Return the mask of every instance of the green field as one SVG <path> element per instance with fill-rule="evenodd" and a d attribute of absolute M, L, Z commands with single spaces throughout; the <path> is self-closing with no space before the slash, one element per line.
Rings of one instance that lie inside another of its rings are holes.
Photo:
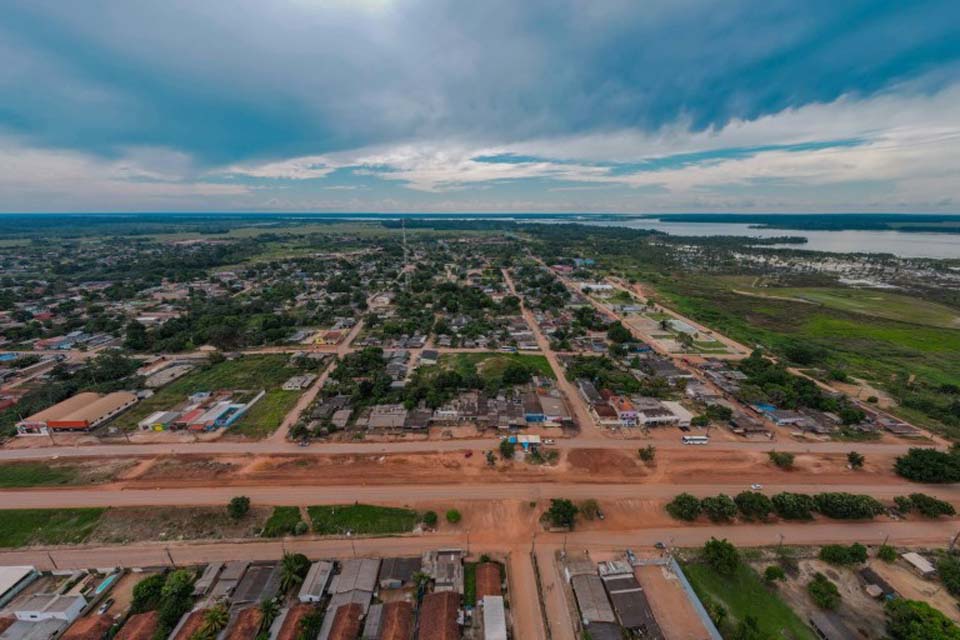
<path fill-rule="evenodd" d="M 78 473 L 75 467 L 63 466 L 51 466 L 45 463 L 29 462 L 18 462 L 0 465 L 0 488 L 10 488 L 40 486 L 65 485 L 73 484 L 77 481 Z"/>
<path fill-rule="evenodd" d="M 737 290 L 760 297 L 772 298 L 777 297 L 792 298 L 843 311 L 914 324 L 951 329 L 960 329 L 960 313 L 945 305 L 902 294 L 879 290 L 832 287 L 784 288 L 756 288 L 738 287 Z"/>
<path fill-rule="evenodd" d="M 728 614 L 728 619 L 734 625 L 749 615 L 756 618 L 760 628 L 767 638 L 791 638 L 797 640 L 816 640 L 816 636 L 773 590 L 768 589 L 754 570 L 742 563 L 732 576 L 722 576 L 706 564 L 688 563 L 683 568 L 688 579 L 700 599 L 710 600 L 723 606 Z"/>
<path fill-rule="evenodd" d="M 301 520 L 299 507 L 291 506 L 279 506 L 274 508 L 273 512 L 266 522 L 261 535 L 264 537 L 280 537 L 294 534 L 296 526 Z"/>
<path fill-rule="evenodd" d="M 483 352 L 485 353 L 467 353 L 443 354 L 439 362 L 440 366 L 450 369 L 454 369 L 461 373 L 466 374 L 476 371 L 485 381 L 501 378 L 506 367 L 512 363 L 519 363 L 541 376 L 554 379 L 555 375 L 545 356 L 539 355 L 515 353 Z"/>
<path fill-rule="evenodd" d="M 242 389 L 252 391 L 267 390 L 267 395 L 251 408 L 250 412 L 231 427 L 231 431 L 253 436 L 262 437 L 278 427 L 283 417 L 296 402 L 300 392 L 286 392 L 279 388 L 288 378 L 299 373 L 297 369 L 288 365 L 289 356 L 284 354 L 246 356 L 206 366 L 187 375 L 158 390 L 152 397 L 143 400 L 130 410 L 117 418 L 115 425 L 127 429 L 135 429 L 138 422 L 156 411 L 167 410 L 184 401 L 189 394 L 202 391 Z"/>
<path fill-rule="evenodd" d="M 396 508 L 359 504 L 349 505 L 309 506 L 308 510 L 314 533 L 325 535 L 342 535 L 348 532 L 357 535 L 381 535 L 405 533 L 411 532 L 420 520 L 417 512 L 409 509 Z"/>
<path fill-rule="evenodd" d="M 734 292 L 747 290 L 751 279 L 740 277 L 686 276 L 682 278 L 657 278 L 657 290 L 664 303 L 720 332 L 747 345 L 760 345 L 806 370 L 826 372 L 838 369 L 888 391 L 901 405 L 894 411 L 911 421 L 960 439 L 960 415 L 956 414 L 957 396 L 949 390 L 960 385 L 960 329 L 942 328 L 931 323 L 945 323 L 951 318 L 949 308 L 908 296 L 879 292 L 875 301 L 873 291 L 823 288 L 824 296 L 833 300 L 832 306 L 800 300 L 797 296 L 814 289 L 781 289 L 790 296 L 768 297 L 776 289 L 755 289 L 765 294 L 764 298 Z M 892 304 L 889 310 L 882 309 L 885 300 Z"/>
<path fill-rule="evenodd" d="M 96 526 L 106 509 L 96 508 L 84 508 L 82 509 L 48 509 L 0 510 L 0 547 L 17 547 L 31 545 L 75 544 L 84 542 Z"/>

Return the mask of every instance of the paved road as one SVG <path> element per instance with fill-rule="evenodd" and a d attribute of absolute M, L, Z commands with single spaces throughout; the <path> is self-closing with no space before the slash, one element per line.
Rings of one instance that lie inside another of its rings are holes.
<path fill-rule="evenodd" d="M 316 485 L 233 485 L 221 487 L 147 488 L 125 488 L 121 485 L 68 488 L 46 488 L 0 491 L 0 504 L 7 508 L 123 507 L 165 505 L 185 506 L 224 505 L 235 495 L 245 495 L 258 505 L 302 505 L 349 502 L 355 501 L 394 504 L 408 504 L 430 502 L 506 500 L 539 500 L 562 497 L 578 500 L 593 498 L 609 500 L 640 498 L 666 500 L 683 491 L 702 497 L 722 493 L 734 495 L 748 488 L 748 484 L 686 484 L 682 485 L 649 483 L 613 484 L 522 482 L 518 483 L 469 484 Z M 871 495 L 880 499 L 890 499 L 914 490 L 955 502 L 960 501 L 960 485 L 929 486 L 912 484 L 862 485 L 852 483 L 829 485 L 828 490 Z M 783 491 L 813 494 L 825 490 L 824 485 L 796 483 L 766 484 L 764 491 L 771 494 Z"/>

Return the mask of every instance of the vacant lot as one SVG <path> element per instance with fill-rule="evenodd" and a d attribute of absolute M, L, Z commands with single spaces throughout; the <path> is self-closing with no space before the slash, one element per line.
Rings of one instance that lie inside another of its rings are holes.
<path fill-rule="evenodd" d="M 802 640 L 815 640 L 815 635 L 776 593 L 766 587 L 757 573 L 746 564 L 741 564 L 733 575 L 727 576 L 719 574 L 706 564 L 689 563 L 684 566 L 684 571 L 699 598 L 706 603 L 711 601 L 724 607 L 728 614 L 728 618 L 734 625 L 748 616 L 754 616 L 766 636 L 779 638 L 786 637 Z"/>
<path fill-rule="evenodd" d="M 84 508 L 82 509 L 44 509 L 0 510 L 0 547 L 17 547 L 31 545 L 75 544 L 86 541 L 107 509 Z"/>
<path fill-rule="evenodd" d="M 110 509 L 99 520 L 88 536 L 88 541 L 106 544 L 117 544 L 136 541 L 245 538 L 256 536 L 271 511 L 267 508 L 252 508 L 246 516 L 237 522 L 228 516 L 225 507 L 165 507 L 119 508 Z"/>
<path fill-rule="evenodd" d="M 351 505 L 312 506 L 307 509 L 311 519 L 314 532 L 323 535 L 334 535 L 350 533 L 361 535 L 379 535 L 411 532 L 419 520 L 416 510 L 356 504 Z"/>
<path fill-rule="evenodd" d="M 262 535 L 264 537 L 280 537 L 294 534 L 297 526 L 302 521 L 300 515 L 300 511 L 299 507 L 293 506 L 280 506 L 274 508 L 273 512 L 264 525 Z"/>
<path fill-rule="evenodd" d="M 97 461 L 84 463 L 28 462 L 19 462 L 0 464 L 0 488 L 13 488 L 91 484 L 111 481 L 122 471 L 132 466 L 134 462 L 126 461 L 107 462 Z"/>
<path fill-rule="evenodd" d="M 512 363 L 519 364 L 529 369 L 533 374 L 553 379 L 554 374 L 546 358 L 540 355 L 513 353 L 503 353 L 490 352 L 486 353 L 469 353 L 445 354 L 441 356 L 440 364 L 445 367 L 454 369 L 463 374 L 468 374 L 475 371 L 482 377 L 485 382 L 502 378 L 504 370 Z"/>
<path fill-rule="evenodd" d="M 240 389 L 253 391 L 266 390 L 268 394 L 252 407 L 250 411 L 231 427 L 230 431 L 260 437 L 277 428 L 285 415 L 296 401 L 300 393 L 282 391 L 279 387 L 290 377 L 300 372 L 288 364 L 289 357 L 285 354 L 269 354 L 271 355 L 247 356 L 206 366 L 183 377 L 156 392 L 152 397 L 143 400 L 130 410 L 117 418 L 116 425 L 128 429 L 135 429 L 138 422 L 156 411 L 167 410 L 186 400 L 187 396 L 195 392 Z"/>

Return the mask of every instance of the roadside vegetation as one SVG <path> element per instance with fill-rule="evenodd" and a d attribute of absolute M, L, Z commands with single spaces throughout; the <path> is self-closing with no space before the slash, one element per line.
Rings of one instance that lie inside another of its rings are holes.
<path fill-rule="evenodd" d="M 0 510 L 0 547 L 17 547 L 35 545 L 79 544 L 86 540 L 97 525 L 106 510 L 101 508 L 76 508 L 74 509 L 10 509 Z"/>
<path fill-rule="evenodd" d="M 382 535 L 408 533 L 414 529 L 420 520 L 420 516 L 416 511 L 409 509 L 359 504 L 347 505 L 313 506 L 308 507 L 308 513 L 312 523 L 313 532 L 320 535 Z"/>

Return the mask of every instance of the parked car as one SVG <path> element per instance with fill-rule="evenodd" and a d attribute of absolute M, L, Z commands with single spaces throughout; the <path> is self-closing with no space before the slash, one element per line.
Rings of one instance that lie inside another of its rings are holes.
<path fill-rule="evenodd" d="M 115 601 L 113 598 L 109 598 L 104 601 L 98 609 L 98 615 L 104 615 L 108 611 Z"/>
<path fill-rule="evenodd" d="M 749 487 L 754 491 L 758 491 L 763 489 L 763 485 L 758 483 L 754 483 Z"/>

